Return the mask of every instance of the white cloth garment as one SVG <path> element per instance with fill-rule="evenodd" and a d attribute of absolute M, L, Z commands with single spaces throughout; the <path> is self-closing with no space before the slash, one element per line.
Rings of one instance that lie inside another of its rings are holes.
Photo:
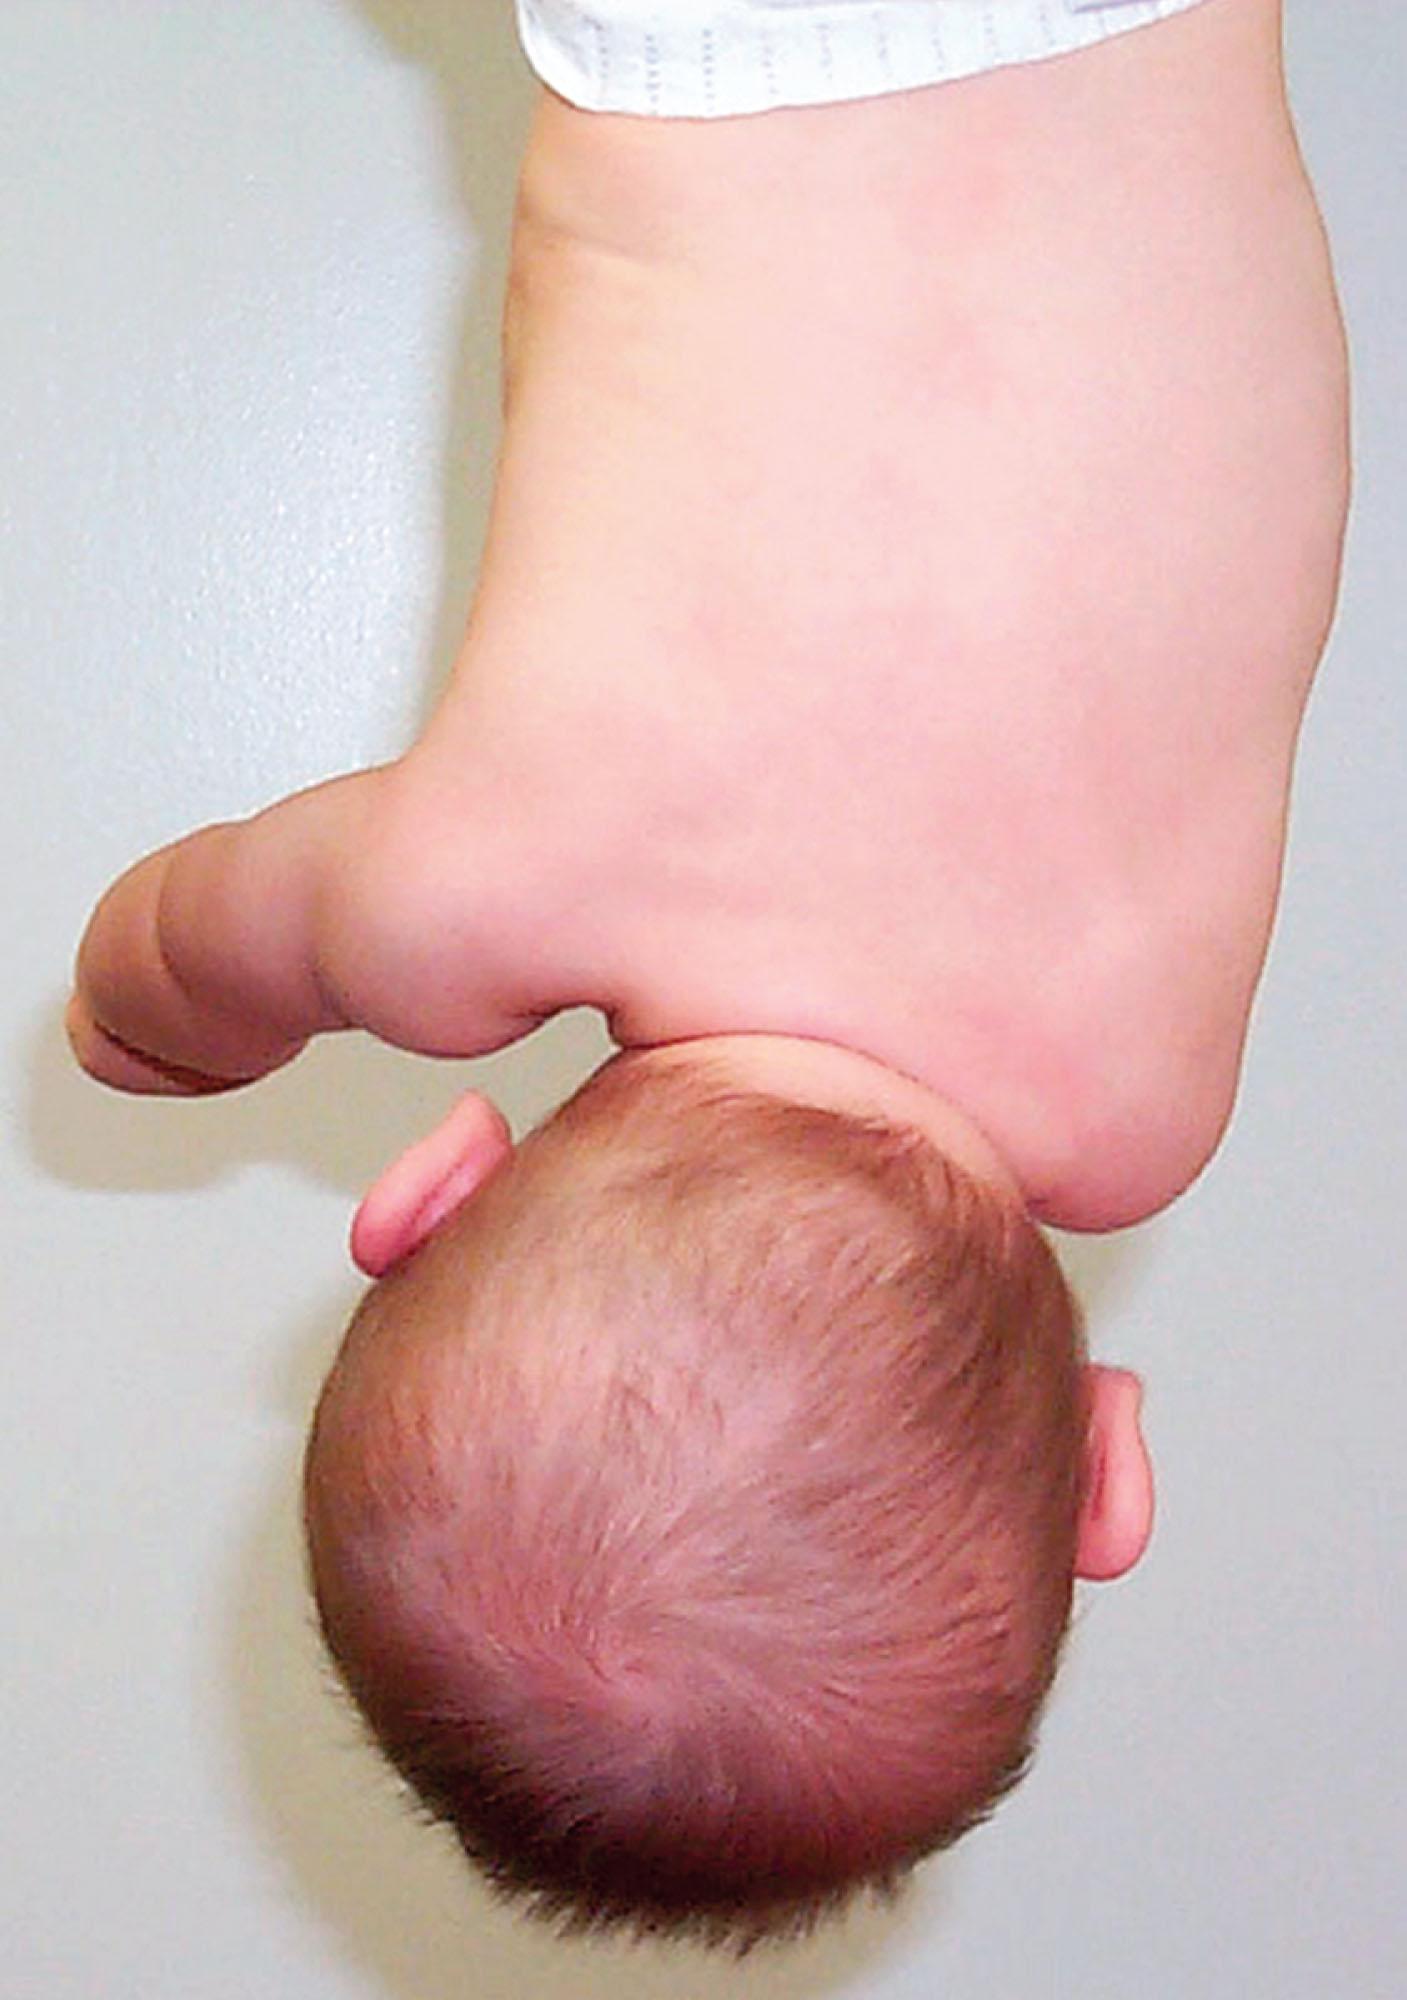
<path fill-rule="evenodd" d="M 710 117 L 866 97 L 933 84 L 1089 47 L 1114 34 L 1159 22 L 1201 0 L 579 0 L 516 0 L 520 35 L 529 62 L 546 85 L 582 109 L 668 117 Z"/>

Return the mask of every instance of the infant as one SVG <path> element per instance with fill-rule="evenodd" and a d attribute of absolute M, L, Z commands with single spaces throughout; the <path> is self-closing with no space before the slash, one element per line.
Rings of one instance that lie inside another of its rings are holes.
<path fill-rule="evenodd" d="M 354 1026 L 438 1056 L 483 1055 L 575 1004 L 602 1008 L 621 1052 L 517 1150 L 493 1107 L 472 1095 L 370 1193 L 353 1230 L 356 1258 L 374 1278 L 318 1406 L 305 1483 L 312 1573 L 327 1639 L 378 1740 L 491 1879 L 563 1920 L 746 1943 L 801 1928 L 860 1883 L 883 1887 L 983 1816 L 1023 1770 L 1080 1575 L 1117 1576 L 1142 1552 L 1153 1504 L 1133 1377 L 1086 1362 L 1078 1314 L 1038 1225 L 1110 1230 L 1158 1211 L 1198 1175 L 1227 1126 L 1276 901 L 1295 740 L 1333 608 L 1346 499 L 1345 360 L 1327 252 L 1282 98 L 1276 0 L 1210 0 L 1082 55 L 859 103 L 660 124 L 539 99 L 520 195 L 505 331 L 505 439 L 488 540 L 462 659 L 425 736 L 400 759 L 163 849 L 108 891 L 82 944 L 69 1030 L 83 1067 L 117 1088 L 191 1093 L 245 1083 L 292 1058 L 313 1034 Z"/>

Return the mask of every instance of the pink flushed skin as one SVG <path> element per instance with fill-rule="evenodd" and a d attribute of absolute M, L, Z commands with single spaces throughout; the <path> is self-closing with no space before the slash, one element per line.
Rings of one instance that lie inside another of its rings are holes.
<path fill-rule="evenodd" d="M 748 1035 L 860 1056 L 979 1132 L 1042 1220 L 1080 1229 L 1116 1228 L 1164 1207 L 1200 1172 L 1227 1127 L 1277 899 L 1295 744 L 1336 595 L 1348 479 L 1345 352 L 1326 244 L 1283 101 L 1277 0 L 1211 1 L 1085 54 L 882 100 L 708 123 L 584 115 L 543 93 L 524 170 L 508 302 L 505 443 L 479 587 L 459 668 L 422 741 L 398 762 L 185 842 L 125 881 L 98 913 L 80 958 L 74 1046 L 91 1073 L 134 1089 L 133 1050 L 217 1084 L 262 1073 L 321 1031 L 353 1023 L 412 1049 L 467 1056 L 505 1045 L 563 1006 L 596 1004 L 627 1049 Z"/>

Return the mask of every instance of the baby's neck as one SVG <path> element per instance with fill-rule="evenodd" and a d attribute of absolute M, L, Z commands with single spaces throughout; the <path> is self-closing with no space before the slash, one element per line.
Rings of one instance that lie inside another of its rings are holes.
<path fill-rule="evenodd" d="M 906 1125 L 924 1135 L 943 1156 L 976 1178 L 1025 1203 L 1027 1196 L 1009 1162 L 973 1119 L 958 1106 L 911 1077 L 852 1049 L 814 1038 L 768 1033 L 734 1033 L 690 1038 L 632 1052 L 627 1060 L 665 1065 L 689 1063 L 729 1083 L 802 1104 Z"/>

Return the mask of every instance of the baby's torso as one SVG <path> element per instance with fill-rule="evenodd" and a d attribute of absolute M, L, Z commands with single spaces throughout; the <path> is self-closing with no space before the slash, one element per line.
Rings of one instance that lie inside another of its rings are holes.
<path fill-rule="evenodd" d="M 1228 1115 L 1275 904 L 1295 740 L 1333 603 L 1345 484 L 1342 357 L 1322 239 L 1285 133 L 1269 129 L 1224 163 L 1194 133 L 1175 202 L 1155 171 L 1125 217 L 1119 191 L 1086 182 L 1087 220 L 1056 251 L 1009 187 L 963 255 L 906 262 L 883 244 L 837 288 L 827 224 L 811 244 L 790 231 L 781 293 L 765 215 L 706 220 L 724 249 L 698 292 L 688 262 L 705 227 L 688 217 L 689 253 L 660 273 L 606 266 L 555 257 L 521 287 L 534 338 L 515 380 L 496 517 L 464 673 L 415 758 L 472 823 L 494 817 L 500 869 L 531 885 L 501 922 L 531 1010 L 595 1003 L 627 1046 L 740 1030 L 820 1036 L 872 1054 L 952 1097 L 1001 1146 L 1044 1216 L 1073 1226 L 1110 1227 L 1169 1201 L 1207 1159 Z M 941 188 L 976 142 L 956 134 L 952 160 L 926 163 Z M 1004 147 L 1019 145 L 1030 116 L 1018 103 Z M 1281 247 L 1248 265 L 1258 228 Z M 1271 194 L 1249 178 L 1275 164 Z M 1250 192 L 1222 196 L 1231 169 Z"/>
<path fill-rule="evenodd" d="M 1152 518 L 1106 562 L 1090 522 L 1063 524 L 1054 509 L 1000 549 L 964 546 L 950 523 L 951 571 L 936 590 L 892 576 L 891 619 L 797 631 L 755 608 L 738 669 L 725 613 L 687 674 L 684 635 L 662 632 L 642 657 L 576 658 L 570 682 L 543 688 L 530 752 L 508 731 L 500 768 L 521 772 L 533 812 L 530 916 L 538 1008 L 596 1004 L 625 1047 L 748 1030 L 820 1037 L 875 1056 L 957 1101 L 1004 1151 L 1043 1217 L 1075 1227 L 1112 1227 L 1163 1206 L 1202 1168 L 1227 1122 L 1276 903 L 1295 742 L 1327 614 L 1323 564 L 1306 590 L 1276 527 L 1247 514 L 1237 545 L 1203 550 L 1198 567 L 1225 580 L 1223 595 L 1191 603 L 1178 587 L 1186 562 L 1164 566 L 1168 536 L 1196 537 L 1197 520 Z"/>
<path fill-rule="evenodd" d="M 877 1057 L 962 1105 L 1014 1163 L 1038 1211 L 1071 1226 L 1109 1227 L 1163 1205 L 1204 1165 L 1232 1109 L 1248 1016 L 1274 916 L 1305 658 L 1290 676 L 1277 634 L 1247 629 L 1243 648 L 1212 664 L 1163 603 L 1099 651 L 1074 628 L 1013 663 L 973 638 L 857 640 L 843 665 L 796 657 L 742 686 L 724 674 L 655 703 L 615 687 L 610 737 L 585 714 L 561 744 L 556 811 L 564 839 L 552 866 L 549 1005 L 597 1004 L 625 1047 L 747 1030 L 820 1037 Z"/>

